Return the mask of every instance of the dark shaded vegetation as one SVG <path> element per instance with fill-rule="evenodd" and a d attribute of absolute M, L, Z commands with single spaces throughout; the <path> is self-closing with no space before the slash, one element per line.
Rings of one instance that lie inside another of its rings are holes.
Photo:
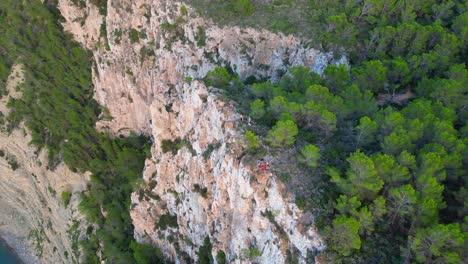
<path fill-rule="evenodd" d="M 138 43 L 139 41 L 139 31 L 133 28 L 132 28 L 129 33 L 129 38 L 132 44 L 134 43 Z"/>
<path fill-rule="evenodd" d="M 200 194 L 203 198 L 207 198 L 208 196 L 208 189 L 206 187 L 202 187 L 198 184 L 194 184 L 193 187 L 193 191 L 196 192 L 200 193 Z"/>
<path fill-rule="evenodd" d="M 212 245 L 208 236 L 206 236 L 203 244 L 199 249 L 198 254 L 198 263 L 203 264 L 209 264 L 213 263 L 212 246 Z"/>
<path fill-rule="evenodd" d="M 225 264 L 226 262 L 226 255 L 224 251 L 220 250 L 219 250 L 216 255 L 216 259 L 217 263 L 221 264 Z"/>
<path fill-rule="evenodd" d="M 328 240 L 329 249 L 320 258 L 341 263 L 463 263 L 468 257 L 464 248 L 467 229 L 466 217 L 468 152 L 466 147 L 468 131 L 467 121 L 468 81 L 466 44 L 467 6 L 460 1 L 387 1 L 381 3 L 366 1 L 310 1 L 311 12 L 317 15 L 310 19 L 321 32 L 317 38 L 324 49 L 350 55 L 351 67 L 329 65 L 321 76 L 303 67 L 293 67 L 276 83 L 252 81 L 243 82 L 228 70 L 220 67 L 208 73 L 205 79 L 206 83 L 224 89 L 224 96 L 236 101 L 240 111 L 257 122 L 244 137 L 248 153 L 265 147 L 271 155 L 295 152 L 306 177 L 316 177 L 316 181 L 321 181 L 321 191 L 311 197 L 298 196 L 296 203 L 301 209 L 308 208 L 308 204 L 321 207 L 317 223 Z M 274 223 L 274 216 L 267 210 L 263 215 Z M 257 7 L 261 1 L 253 1 Z"/>
<path fill-rule="evenodd" d="M 82 263 L 100 263 L 96 252 L 101 251 L 103 260 L 112 263 L 163 263 L 163 257 L 160 251 L 150 246 L 136 243 L 133 237 L 133 228 L 129 215 L 130 195 L 141 178 L 145 158 L 149 155 L 148 139 L 135 135 L 128 138 L 113 139 L 108 134 L 96 132 L 94 126 L 100 114 L 100 106 L 92 99 L 93 93 L 91 78 L 91 55 L 72 41 L 70 37 L 63 33 L 58 22 L 57 12 L 52 5 L 43 5 L 38 0 L 25 2 L 13 0 L 7 0 L 0 3 L 0 52 L 2 56 L 0 63 L 0 83 L 4 85 L 10 69 L 14 63 L 23 63 L 25 71 L 25 82 L 20 87 L 24 97 L 20 99 L 10 99 L 8 105 L 11 111 L 7 119 L 7 128 L 10 132 L 23 120 L 33 136 L 31 143 L 39 149 L 47 148 L 49 155 L 49 168 L 52 169 L 63 160 L 72 170 L 83 172 L 91 170 L 92 174 L 87 193 L 82 194 L 81 210 L 89 220 L 99 226 L 98 230 L 89 229 L 87 234 L 88 238 L 82 242 L 83 256 Z M 62 196 L 66 207 L 71 195 L 65 192 Z M 105 1 L 95 1 L 103 10 Z"/>
<path fill-rule="evenodd" d="M 90 4 L 91 3 L 98 7 L 99 11 L 100 14 L 104 16 L 107 15 L 107 0 L 90 0 Z"/>
<path fill-rule="evenodd" d="M 221 147 L 221 142 L 220 142 L 213 144 L 209 144 L 205 150 L 202 155 L 205 160 L 209 158 L 214 150 L 215 150 Z"/>
<path fill-rule="evenodd" d="M 168 214 L 161 215 L 157 225 L 161 230 L 164 230 L 168 228 L 169 227 L 173 228 L 177 228 L 178 226 L 177 219 L 177 215 L 172 215 L 168 213 Z"/>
<path fill-rule="evenodd" d="M 173 155 L 176 155 L 179 149 L 186 147 L 193 155 L 195 152 L 189 140 L 182 140 L 179 138 L 178 138 L 174 140 L 162 140 L 161 143 L 161 148 L 164 154 L 170 151 Z"/>

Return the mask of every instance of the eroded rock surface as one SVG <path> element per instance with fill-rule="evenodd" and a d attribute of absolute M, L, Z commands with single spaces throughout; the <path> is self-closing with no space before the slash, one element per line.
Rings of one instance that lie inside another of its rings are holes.
<path fill-rule="evenodd" d="M 128 134 L 131 130 L 153 137 L 152 157 L 146 161 L 143 186 L 132 195 L 131 215 L 137 240 L 158 246 L 175 261 L 184 263 L 186 256 L 196 260 L 198 250 L 207 235 L 213 245 L 213 255 L 223 249 L 229 260 L 235 263 L 259 262 L 264 263 L 285 263 L 288 250 L 295 252 L 301 262 L 305 262 L 308 253 L 323 249 L 324 245 L 313 226 L 303 226 L 298 220 L 302 214 L 274 175 L 259 173 L 256 168 L 242 161 L 242 141 L 243 129 L 239 122 L 240 117 L 232 105 L 220 100 L 216 89 L 207 87 L 196 79 L 203 77 L 217 65 L 228 65 L 242 78 L 253 76 L 275 79 L 293 65 L 304 65 L 319 72 L 331 61 L 331 56 L 305 46 L 299 38 L 275 34 L 265 30 L 245 29 L 234 27 L 220 28 L 205 19 L 197 17 L 191 8 L 176 1 L 154 0 L 108 0 L 106 17 L 100 16 L 96 8 L 89 5 L 85 8 L 74 6 L 70 0 L 60 0 L 59 7 L 66 20 L 65 26 L 85 47 L 92 48 L 96 64 L 93 71 L 93 79 L 96 91 L 94 98 L 107 107 L 112 118 L 97 124 L 98 128 L 114 134 Z M 179 141 L 178 151 L 162 153 L 163 140 Z M 163 224 L 170 216 L 176 217 L 177 226 Z M 254 247 L 261 255 L 254 258 L 247 253 Z M 102 23 L 108 34 L 97 35 Z"/>

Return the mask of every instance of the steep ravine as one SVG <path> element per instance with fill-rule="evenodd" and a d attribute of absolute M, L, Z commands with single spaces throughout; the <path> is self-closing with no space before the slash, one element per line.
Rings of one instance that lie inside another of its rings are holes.
<path fill-rule="evenodd" d="M 213 245 L 213 255 L 222 250 L 226 253 L 227 259 L 236 263 L 285 263 L 288 250 L 296 251 L 300 262 L 304 263 L 307 257 L 325 247 L 313 226 L 303 226 L 298 220 L 302 213 L 292 201 L 291 196 L 274 175 L 261 173 L 241 159 L 243 130 L 238 122 L 240 118 L 233 105 L 219 99 L 219 92 L 197 80 L 218 65 L 229 65 L 242 79 L 252 75 L 275 80 L 280 73 L 295 65 L 305 65 L 319 73 L 331 60 L 331 56 L 305 46 L 301 40 L 294 37 L 275 34 L 264 30 L 219 27 L 197 16 L 191 8 L 176 1 L 152 0 L 108 0 L 106 17 L 101 16 L 97 8 L 88 3 L 84 9 L 76 6 L 69 0 L 59 0 L 59 8 L 65 19 L 64 28 L 86 47 L 92 50 L 96 63 L 93 72 L 96 100 L 107 107 L 113 119 L 97 123 L 97 127 L 115 135 L 126 134 L 133 131 L 151 136 L 154 141 L 151 158 L 147 160 L 144 172 L 145 184 L 132 195 L 131 215 L 137 240 L 159 246 L 173 261 L 185 263 L 185 256 L 196 260 L 198 250 L 207 236 Z M 165 140 L 185 142 L 185 146 L 174 152 L 163 153 L 161 142 Z M 256 249 L 261 254 L 254 260 L 248 249 Z M 160 222 L 177 218 L 177 225 Z"/>

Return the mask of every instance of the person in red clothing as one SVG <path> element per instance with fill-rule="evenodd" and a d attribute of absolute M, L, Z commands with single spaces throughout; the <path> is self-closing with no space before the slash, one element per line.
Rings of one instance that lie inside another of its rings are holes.
<path fill-rule="evenodd" d="M 268 162 L 263 162 L 258 165 L 259 169 L 260 169 L 264 172 L 266 172 L 268 170 L 269 166 Z"/>

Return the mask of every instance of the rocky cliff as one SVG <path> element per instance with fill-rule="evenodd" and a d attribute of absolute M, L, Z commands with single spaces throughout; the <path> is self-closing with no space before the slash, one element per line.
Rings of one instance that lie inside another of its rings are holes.
<path fill-rule="evenodd" d="M 197 253 L 205 238 L 209 238 L 213 247 L 213 255 L 222 250 L 230 261 L 237 263 L 259 262 L 264 263 L 285 263 L 288 253 L 294 252 L 302 264 L 309 254 L 324 249 L 324 244 L 312 225 L 303 225 L 299 220 L 302 214 L 275 175 L 259 173 L 254 167 L 242 159 L 242 143 L 243 127 L 233 104 L 220 99 L 219 91 L 197 80 L 218 65 L 229 65 L 242 79 L 251 76 L 273 79 L 293 65 L 305 65 L 319 72 L 330 62 L 331 56 L 305 46 L 300 39 L 255 29 L 232 27 L 220 28 L 208 20 L 198 17 L 193 9 L 177 1 L 159 0 L 108 0 L 105 13 L 86 1 L 86 7 L 81 7 L 68 0 L 59 0 L 59 8 L 65 19 L 64 28 L 72 33 L 79 42 L 92 51 L 96 62 L 93 72 L 96 100 L 108 108 L 110 117 L 97 124 L 98 128 L 116 135 L 127 134 L 132 131 L 153 137 L 152 157 L 146 161 L 143 185 L 132 196 L 131 215 L 137 240 L 160 247 L 174 261 L 184 263 L 186 258 L 197 259 Z M 163 152 L 162 143 L 176 145 L 172 151 Z"/>
<path fill-rule="evenodd" d="M 0 235 L 8 244 L 12 246 L 25 263 L 71 263 L 77 260 L 75 253 L 77 253 L 78 239 L 80 235 L 80 222 L 84 221 L 83 217 L 78 212 L 78 195 L 72 194 L 84 190 L 86 186 L 87 176 L 71 172 L 64 164 L 60 164 L 53 172 L 47 168 L 47 155 L 45 151 L 40 151 L 29 145 L 31 138 L 26 129 L 22 126 L 11 133 L 0 130 Z M 23 80 L 22 67 L 17 64 L 13 68 L 7 83 L 8 95 L 0 100 L 0 112 L 5 115 L 9 112 L 5 104 L 10 96 L 17 98 L 22 94 L 16 91 L 16 86 Z M 61 198 L 62 191 L 68 192 L 72 195 L 69 203 L 66 207 Z"/>

